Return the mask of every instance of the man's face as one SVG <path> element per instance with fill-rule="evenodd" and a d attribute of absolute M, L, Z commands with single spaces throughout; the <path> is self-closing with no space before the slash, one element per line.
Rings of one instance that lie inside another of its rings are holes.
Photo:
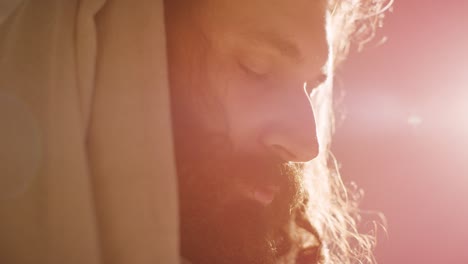
<path fill-rule="evenodd" d="M 323 67 L 327 61 L 328 51 L 325 29 L 325 1 L 295 0 L 252 0 L 246 1 L 210 0 L 188 5 L 168 4 L 167 10 L 169 65 L 180 200 L 182 254 L 194 263 L 273 263 L 278 256 L 288 250 L 288 225 L 292 220 L 294 212 L 302 201 L 304 192 L 301 184 L 300 163 L 313 159 L 318 152 L 314 117 L 308 94 L 324 77 Z"/>

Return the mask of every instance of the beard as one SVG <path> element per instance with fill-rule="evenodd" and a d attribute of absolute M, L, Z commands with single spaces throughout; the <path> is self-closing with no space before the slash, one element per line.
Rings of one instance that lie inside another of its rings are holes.
<path fill-rule="evenodd" d="M 288 164 L 275 159 L 267 154 L 253 154 L 233 150 L 227 136 L 209 134 L 196 124 L 187 125 L 175 122 L 175 141 L 179 188 L 181 245 L 182 255 L 194 264 L 266 264 L 275 263 L 277 259 L 289 251 L 291 247 L 291 240 L 288 230 L 296 209 L 303 203 L 304 195 L 301 174 L 302 167 L 297 164 Z M 237 187 L 241 185 L 256 186 L 264 186 L 272 183 L 280 189 L 270 204 L 264 205 L 240 195 Z"/>

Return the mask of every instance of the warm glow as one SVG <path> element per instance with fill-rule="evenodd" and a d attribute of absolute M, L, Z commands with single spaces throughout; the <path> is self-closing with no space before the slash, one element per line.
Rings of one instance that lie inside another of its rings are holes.
<path fill-rule="evenodd" d="M 380 234 L 377 249 L 377 259 L 379 263 L 424 264 L 434 264 L 439 263 L 456 264 L 468 263 L 468 252 L 465 248 L 468 241 L 468 165 L 468 69 L 468 19 L 466 15 L 468 2 L 451 0 L 436 2 L 410 1 L 394 1 L 394 12 L 388 16 L 382 31 L 388 42 L 376 47 L 369 45 L 359 54 L 353 54 L 338 77 L 337 95 L 345 91 L 344 103 L 338 106 L 338 117 L 343 112 L 347 119 L 338 123 L 337 135 L 333 150 L 342 165 L 342 174 L 346 180 L 354 180 L 365 190 L 364 209 L 383 211 L 388 221 L 388 235 Z"/>

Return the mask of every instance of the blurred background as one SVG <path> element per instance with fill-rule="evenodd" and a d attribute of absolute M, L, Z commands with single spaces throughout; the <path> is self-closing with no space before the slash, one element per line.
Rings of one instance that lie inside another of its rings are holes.
<path fill-rule="evenodd" d="M 388 14 L 379 36 L 388 38 L 384 45 L 370 44 L 360 53 L 354 51 L 338 75 L 336 95 L 338 102 L 338 119 L 333 151 L 341 165 L 341 172 L 346 182 L 353 181 L 366 192 L 361 204 L 363 209 L 383 212 L 388 222 L 387 233 L 379 232 L 376 256 L 379 263 L 388 264 L 468 264 L 468 179 L 468 1 L 460 0 L 431 1 L 411 0 L 395 0 L 393 12 Z"/>

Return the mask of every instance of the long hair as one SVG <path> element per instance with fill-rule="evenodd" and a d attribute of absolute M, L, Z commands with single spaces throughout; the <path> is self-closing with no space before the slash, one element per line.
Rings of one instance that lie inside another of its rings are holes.
<path fill-rule="evenodd" d="M 333 74 L 338 66 L 346 57 L 352 44 L 357 44 L 359 49 L 373 38 L 376 28 L 380 25 L 385 11 L 390 7 L 392 0 L 327 0 L 328 5 L 327 16 L 327 37 L 330 45 L 327 69 L 327 80 L 312 92 L 311 99 L 317 124 L 317 138 L 319 142 L 319 154 L 315 159 L 306 165 L 303 185 L 306 191 L 305 198 L 297 208 L 295 222 L 296 227 L 292 228 L 290 234 L 284 236 L 293 237 L 289 243 L 282 248 L 275 248 L 279 256 L 290 256 L 290 251 L 300 256 L 299 250 L 303 249 L 310 256 L 300 263 L 340 264 L 363 263 L 375 263 L 372 253 L 376 238 L 371 234 L 360 233 L 357 227 L 360 219 L 360 212 L 358 208 L 358 192 L 346 188 L 342 181 L 334 158 L 330 151 L 331 138 L 334 131 L 333 100 Z M 186 5 L 196 5 L 195 1 L 180 1 L 184 9 L 180 9 L 174 1 L 166 1 L 166 5 L 179 11 L 189 12 L 185 9 L 191 9 Z M 313 247 L 309 247 L 309 240 L 293 239 L 299 233 L 307 233 L 309 237 L 313 237 Z M 177 17 L 168 16 L 172 21 L 177 21 Z M 284 262 L 291 263 L 289 258 Z"/>
<path fill-rule="evenodd" d="M 376 241 L 375 234 L 371 233 L 367 234 L 360 233 L 357 226 L 361 219 L 358 205 L 360 193 L 357 189 L 351 190 L 344 185 L 340 176 L 336 160 L 330 151 L 331 138 L 334 131 L 333 98 L 333 74 L 338 66 L 346 57 L 352 45 L 356 45 L 359 50 L 374 37 L 376 28 L 380 26 L 385 13 L 392 5 L 393 0 L 328 0 L 327 31 L 327 37 L 331 47 L 327 68 L 329 79 L 313 91 L 311 97 L 317 124 L 317 136 L 320 146 L 319 156 L 309 164 L 304 178 L 309 197 L 306 212 L 311 225 L 319 240 L 320 250 L 319 263 L 336 264 L 365 263 L 376 263 L 372 253 Z"/>

